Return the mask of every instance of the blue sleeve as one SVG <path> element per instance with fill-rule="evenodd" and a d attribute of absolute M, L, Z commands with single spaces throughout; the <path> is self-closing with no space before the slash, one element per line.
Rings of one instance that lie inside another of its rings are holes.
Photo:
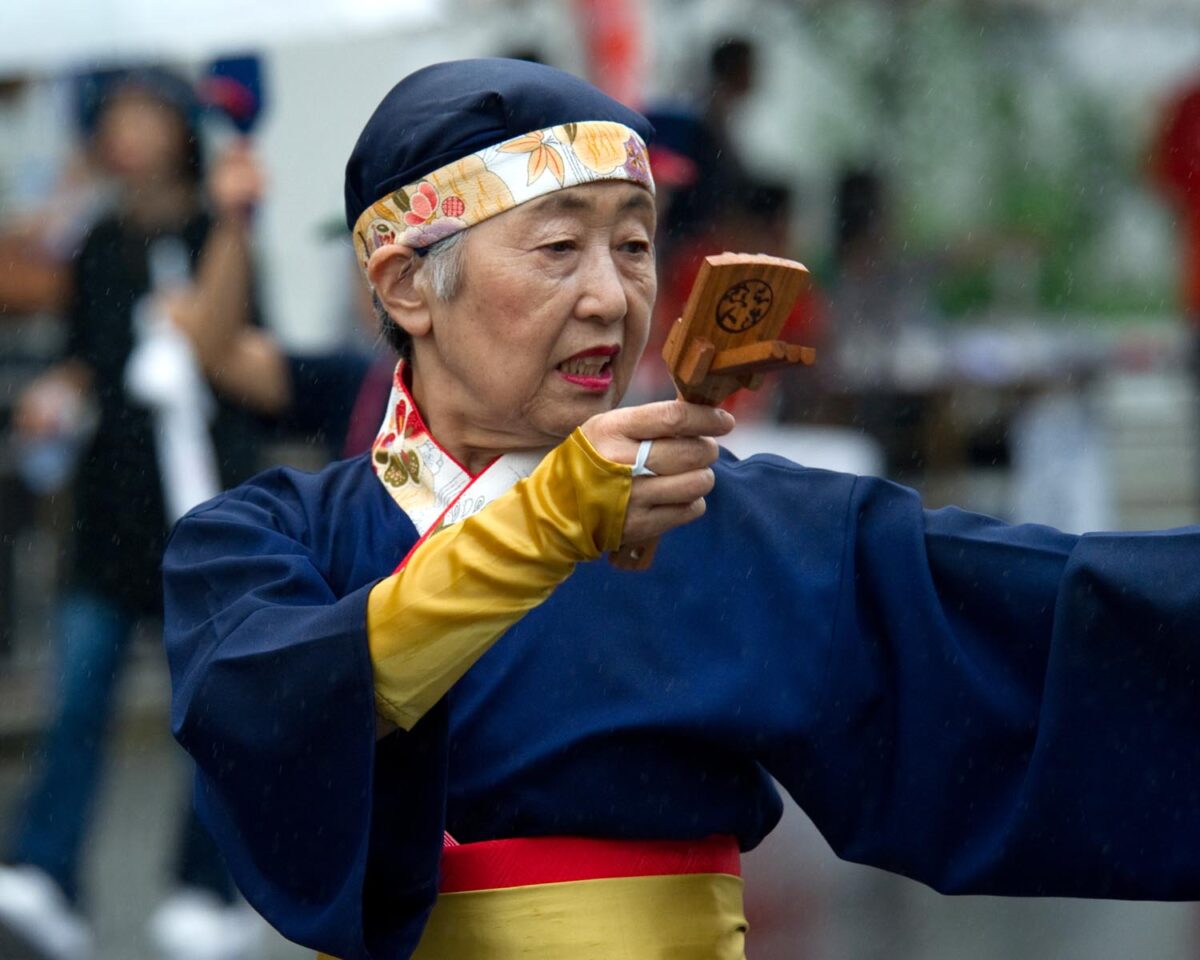
<path fill-rule="evenodd" d="M 331 548 L 312 543 L 303 504 L 252 483 L 197 510 L 178 523 L 164 558 L 166 640 L 173 685 L 173 732 L 197 761 L 197 810 L 224 853 L 234 877 L 247 899 L 285 936 L 345 960 L 407 956 L 414 947 L 435 896 L 444 817 L 447 726 L 444 706 L 431 711 L 410 733 L 397 732 L 376 743 L 372 675 L 365 633 L 366 599 L 374 580 L 344 592 L 330 584 Z"/>
<path fill-rule="evenodd" d="M 1200 581 L 1196 577 L 1200 528 L 1145 534 L 1066 535 L 1045 527 L 1008 525 L 957 510 L 923 511 L 914 493 L 881 481 L 860 479 L 848 501 L 838 599 L 828 625 L 829 654 L 814 723 L 802 740 L 777 737 L 763 759 L 820 828 L 839 855 L 914 877 L 944 892 L 1166 899 L 1200 898 Z"/>

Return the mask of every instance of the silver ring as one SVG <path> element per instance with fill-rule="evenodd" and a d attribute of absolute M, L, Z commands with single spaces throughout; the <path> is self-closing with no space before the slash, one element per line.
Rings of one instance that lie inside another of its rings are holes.
<path fill-rule="evenodd" d="M 632 469 L 632 477 L 653 477 L 657 475 L 646 466 L 653 442 L 653 440 L 642 440 L 639 445 L 636 457 Z"/>

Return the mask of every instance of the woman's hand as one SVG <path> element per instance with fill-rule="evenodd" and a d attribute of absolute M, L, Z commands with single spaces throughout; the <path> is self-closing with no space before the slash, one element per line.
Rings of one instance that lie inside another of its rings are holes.
<path fill-rule="evenodd" d="M 227 147 L 215 161 L 209 174 L 207 186 L 213 209 L 218 221 L 240 224 L 246 223 L 261 200 L 265 190 L 265 177 L 248 140 L 238 140 Z"/>
<path fill-rule="evenodd" d="M 701 516 L 705 511 L 705 497 L 713 488 L 714 476 L 711 466 L 720 455 L 715 437 L 730 433 L 735 423 L 733 416 L 721 409 L 675 400 L 617 409 L 592 417 L 582 425 L 582 430 L 593 447 L 605 458 L 618 463 L 634 464 L 641 441 L 654 440 L 646 465 L 656 476 L 634 477 L 623 532 L 623 544 L 642 544 Z"/>
<path fill-rule="evenodd" d="M 18 398 L 14 408 L 12 426 L 17 436 L 25 443 L 66 435 L 75 430 L 84 410 L 85 394 L 90 383 L 90 373 L 78 361 L 67 361 L 45 372 L 28 384 Z"/>

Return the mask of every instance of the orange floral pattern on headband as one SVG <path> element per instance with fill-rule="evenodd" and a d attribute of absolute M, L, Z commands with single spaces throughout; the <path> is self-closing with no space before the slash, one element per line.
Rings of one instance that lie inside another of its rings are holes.
<path fill-rule="evenodd" d="M 562 157 L 556 149 L 545 142 L 545 134 L 542 130 L 515 139 L 500 146 L 501 151 L 513 153 L 529 153 L 527 185 L 533 184 L 544 171 L 549 170 L 561 186 L 565 176 L 565 166 Z"/>
<path fill-rule="evenodd" d="M 352 233 L 360 265 L 364 270 L 372 252 L 395 243 L 421 249 L 525 202 L 557 190 L 602 180 L 625 180 L 654 191 L 645 144 L 632 128 L 610 121 L 582 121 L 530 132 L 465 156 L 374 202 L 359 218 Z"/>

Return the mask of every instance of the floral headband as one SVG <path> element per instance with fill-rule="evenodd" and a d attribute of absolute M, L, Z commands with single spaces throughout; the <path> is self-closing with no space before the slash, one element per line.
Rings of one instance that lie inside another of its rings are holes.
<path fill-rule="evenodd" d="M 559 125 L 526 134 L 489 146 L 440 168 L 376 201 L 359 216 L 353 231 L 354 244 L 363 271 L 373 251 L 394 243 L 417 248 L 427 247 L 484 220 L 554 191 L 602 180 L 623 180 L 635 183 L 654 193 L 646 146 L 636 132 L 622 124 L 609 121 L 588 121 Z"/>

